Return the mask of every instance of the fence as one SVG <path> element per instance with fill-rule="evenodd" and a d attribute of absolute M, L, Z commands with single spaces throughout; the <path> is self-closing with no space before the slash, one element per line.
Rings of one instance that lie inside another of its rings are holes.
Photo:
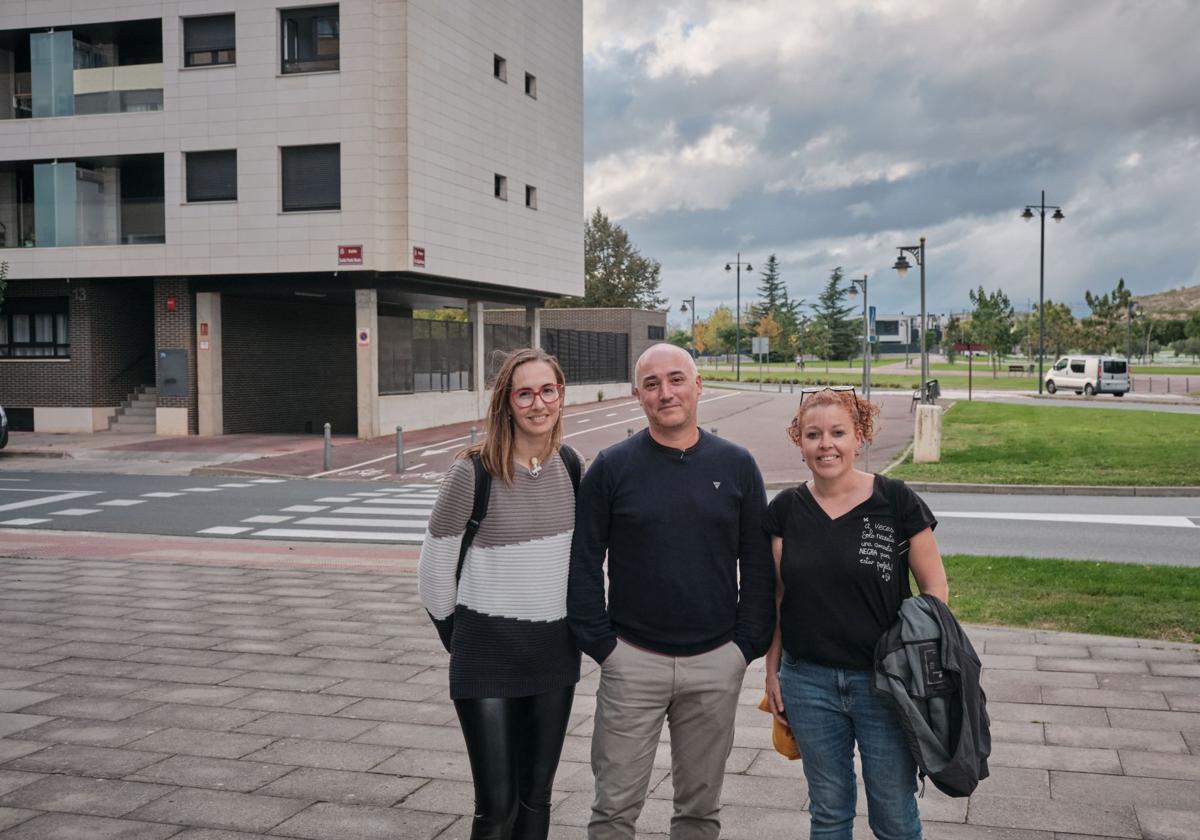
<path fill-rule="evenodd" d="M 597 332 L 563 329 L 542 329 L 542 345 L 546 352 L 556 356 L 563 369 L 568 385 L 613 382 L 624 382 L 629 380 L 629 336 L 625 333 Z"/>

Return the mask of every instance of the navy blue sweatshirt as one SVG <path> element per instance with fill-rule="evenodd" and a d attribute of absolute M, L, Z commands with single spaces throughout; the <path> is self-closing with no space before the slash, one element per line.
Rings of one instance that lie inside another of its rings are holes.
<path fill-rule="evenodd" d="M 703 431 L 697 444 L 686 451 L 662 446 L 646 430 L 601 452 L 585 475 L 577 497 L 567 599 L 568 623 L 581 650 L 602 662 L 615 647 L 617 635 L 635 645 L 667 655 L 688 656 L 709 651 L 733 639 L 748 662 L 766 653 L 772 639 L 775 617 L 775 572 L 766 528 L 766 498 L 761 474 L 748 450 Z M 604 563 L 607 552 L 609 588 L 606 608 L 604 584 Z"/>

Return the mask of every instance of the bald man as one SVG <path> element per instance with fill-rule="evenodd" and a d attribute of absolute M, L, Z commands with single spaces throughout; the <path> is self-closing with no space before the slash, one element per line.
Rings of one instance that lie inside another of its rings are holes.
<path fill-rule="evenodd" d="M 583 479 L 578 495 L 568 590 L 568 620 L 579 647 L 601 664 L 592 747 L 596 792 L 588 833 L 589 840 L 632 840 L 646 794 L 664 718 L 670 733 L 674 803 L 671 840 L 717 840 L 720 832 L 720 797 L 724 767 L 733 743 L 735 710 L 746 666 L 770 647 L 775 619 L 775 574 L 765 527 L 766 499 L 761 473 L 747 450 L 697 428 L 697 407 L 703 386 L 691 355 L 670 344 L 656 344 L 643 353 L 635 367 L 635 394 L 649 422 L 649 428 L 601 452 Z M 605 599 L 604 563 L 607 556 L 608 595 Z"/>

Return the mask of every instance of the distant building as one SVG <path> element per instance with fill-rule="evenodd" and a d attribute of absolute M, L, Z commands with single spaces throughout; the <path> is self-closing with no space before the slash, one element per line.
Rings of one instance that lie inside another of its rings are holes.
<path fill-rule="evenodd" d="M 17 427 L 56 431 L 103 430 L 140 393 L 146 428 L 165 435 L 318 430 L 324 422 L 367 438 L 392 428 L 478 417 L 484 404 L 485 306 L 516 306 L 540 338 L 538 306 L 547 298 L 583 293 L 582 0 L 361 0 L 293 5 L 258 0 L 165 2 L 161 0 L 4 0 L 0 10 L 0 257 L 11 264 L 8 299 L 0 316 L 0 397 Z M 413 319 L 413 310 L 466 307 L 472 323 L 460 326 Z M 126 411 L 118 423 L 139 426 L 134 412 Z"/>
<path fill-rule="evenodd" d="M 875 327 L 880 354 L 920 353 L 920 315 L 900 314 L 876 314 Z M 942 331 L 942 316 L 927 312 L 927 349 L 933 349 L 940 346 Z M 863 332 L 860 326 L 859 335 Z"/>

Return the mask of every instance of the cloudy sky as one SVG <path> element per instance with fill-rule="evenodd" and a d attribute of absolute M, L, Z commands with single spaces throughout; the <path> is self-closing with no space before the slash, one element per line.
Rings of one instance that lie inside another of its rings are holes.
<path fill-rule="evenodd" d="M 900 247 L 927 236 L 927 300 L 931 313 L 967 309 L 969 288 L 1005 289 L 1019 310 L 1038 299 L 1039 226 L 1018 218 L 1026 203 L 1061 204 L 1067 220 L 1046 228 L 1046 296 L 1085 312 L 1084 290 L 1109 291 L 1122 276 L 1137 295 L 1200 282 L 1200 0 L 879 0 L 585 0 L 586 199 L 627 229 L 644 254 L 662 261 L 664 291 L 676 311 L 682 298 L 696 295 L 700 315 L 734 299 L 734 278 L 722 269 L 739 252 L 756 270 L 742 279 L 743 302 L 754 295 L 760 263 L 775 252 L 792 295 L 812 302 L 834 266 L 870 279 L 870 298 L 881 312 L 918 311 L 917 271 L 902 279 L 890 268 Z"/>

